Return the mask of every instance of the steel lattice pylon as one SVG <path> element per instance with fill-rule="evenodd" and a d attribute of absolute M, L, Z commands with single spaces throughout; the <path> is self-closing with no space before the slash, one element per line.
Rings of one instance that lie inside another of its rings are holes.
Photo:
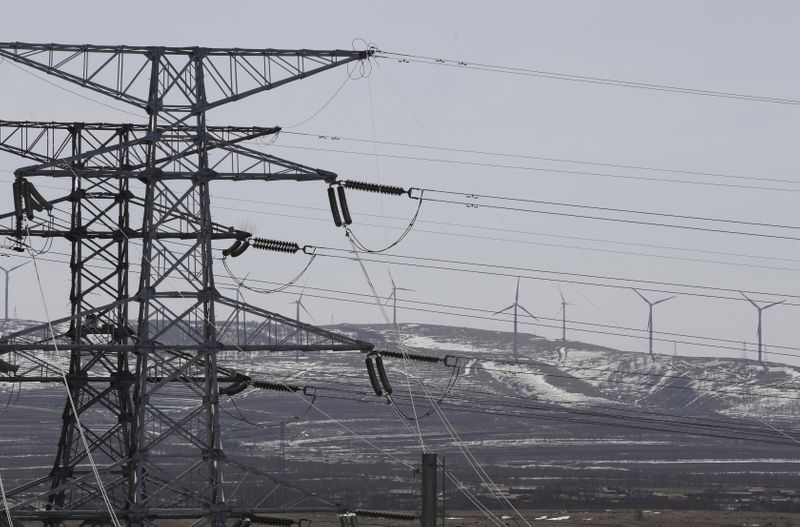
<path fill-rule="evenodd" d="M 85 437 L 115 512 L 130 525 L 153 523 L 157 518 L 203 518 L 221 527 L 229 516 L 255 510 L 228 491 L 240 473 L 256 474 L 281 486 L 273 476 L 228 458 L 220 445 L 219 384 L 240 382 L 240 374 L 218 365 L 218 353 L 228 350 L 263 352 L 279 350 L 367 350 L 372 346 L 223 296 L 215 286 L 211 253 L 214 240 L 242 240 L 250 234 L 213 222 L 209 184 L 223 180 L 284 180 L 333 182 L 337 175 L 252 150 L 241 143 L 279 131 L 275 128 L 209 126 L 205 120 L 208 110 L 347 63 L 367 59 L 370 51 L 334 51 L 111 46 L 0 43 L 0 56 L 138 107 L 148 115 L 147 124 L 68 123 L 0 121 L 0 148 L 38 163 L 16 171 L 13 211 L 0 217 L 13 222 L 0 233 L 27 242 L 34 238 L 65 238 L 71 243 L 71 314 L 52 322 L 57 331 L 54 339 L 45 334 L 46 324 L 5 336 L 0 348 L 0 381 L 61 381 L 59 370 L 35 355 L 40 350 L 69 352 L 67 382 L 85 432 Z M 70 519 L 105 521 L 109 518 L 96 480 L 87 466 L 87 453 L 67 400 L 56 458 L 49 474 L 8 491 L 13 517 L 57 524 Z M 67 195 L 44 200 L 32 182 L 39 176 L 69 180 L 72 188 Z M 128 283 L 131 246 L 142 251 L 138 285 Z M 253 326 L 244 336 L 231 323 L 245 313 Z M 138 228 L 131 225 L 133 209 L 142 219 Z M 295 505 L 310 497 L 297 488 Z"/>

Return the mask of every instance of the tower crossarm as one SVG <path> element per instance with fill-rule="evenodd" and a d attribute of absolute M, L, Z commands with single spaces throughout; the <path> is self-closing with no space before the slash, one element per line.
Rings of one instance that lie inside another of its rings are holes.
<path fill-rule="evenodd" d="M 19 175 L 70 178 L 76 175 L 87 179 L 96 178 L 121 177 L 138 178 L 140 171 L 146 168 L 146 147 L 153 144 L 158 151 L 154 164 L 161 170 L 160 177 L 164 179 L 187 179 L 198 171 L 192 159 L 198 152 L 198 129 L 192 126 L 179 126 L 158 133 L 156 137 L 147 134 L 147 126 L 128 124 L 8 121 L 0 121 L 0 150 L 35 161 L 39 164 L 18 169 Z M 229 180 L 254 180 L 335 181 L 336 174 L 262 152 L 242 144 L 280 132 L 280 127 L 251 127 L 209 126 L 205 135 L 212 179 Z"/>
<path fill-rule="evenodd" d="M 148 132 L 146 124 L 114 123 L 46 122 L 0 120 L 0 150 L 35 161 L 39 164 L 22 169 L 28 175 L 45 175 L 49 177 L 70 177 L 72 172 L 64 168 L 68 166 L 73 170 L 103 169 L 118 171 L 122 165 L 131 171 L 142 170 L 146 165 L 146 147 L 152 144 L 157 150 L 155 165 L 166 171 L 172 166 L 182 167 L 184 171 L 196 169 L 190 159 L 198 153 L 200 134 L 197 127 L 183 125 L 161 130 L 154 134 Z M 267 127 L 207 126 L 205 147 L 210 151 L 228 148 L 241 143 L 253 141 L 280 132 L 280 127 Z M 85 175 L 99 177 L 103 172 L 90 171 Z M 222 152 L 218 157 L 232 157 L 230 152 Z"/>
<path fill-rule="evenodd" d="M 353 51 L 346 50 L 264 49 L 106 45 L 1 42 L 0 57 L 56 77 L 140 108 L 150 113 L 162 111 L 198 113 L 352 62 L 366 59 L 372 55 L 373 50 Z M 203 78 L 207 79 L 203 88 L 205 102 L 200 106 L 196 105 L 198 89 L 195 65 L 198 56 L 202 59 Z M 161 73 L 155 98 L 149 95 L 149 81 L 154 62 Z"/>

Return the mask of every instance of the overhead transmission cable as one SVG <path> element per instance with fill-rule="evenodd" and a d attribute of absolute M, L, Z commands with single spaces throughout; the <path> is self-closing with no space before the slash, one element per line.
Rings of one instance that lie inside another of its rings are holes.
<path fill-rule="evenodd" d="M 417 63 L 505 74 L 602 85 L 641 89 L 728 99 L 795 106 L 800 105 L 800 100 L 796 99 L 738 93 L 729 91 L 720 91 L 701 89 L 665 84 L 652 83 L 586 75 L 562 73 L 527 68 L 507 66 L 476 62 L 459 59 L 452 59 L 406 53 L 377 50 L 373 57 L 380 58 L 394 59 L 404 63 Z"/>
<path fill-rule="evenodd" d="M 710 347 L 729 350 L 739 350 L 739 340 L 709 337 L 670 332 L 657 332 L 657 340 L 667 342 L 677 342 L 681 344 Z M 437 308 L 455 309 L 461 311 L 468 311 L 487 314 L 491 314 L 491 310 L 445 303 L 404 299 L 401 302 L 407 305 L 410 309 L 421 312 L 428 312 L 484 320 L 495 320 L 494 317 L 443 311 Z M 225 261 L 225 269 L 229 272 L 228 276 L 234 283 L 257 293 L 266 293 L 281 292 L 288 288 L 293 287 L 292 282 L 297 282 L 297 276 L 288 282 L 277 282 L 252 278 L 242 279 L 234 275 Z M 572 324 L 584 325 L 606 329 L 629 331 L 643 331 L 639 329 L 616 325 L 596 323 L 573 320 Z M 636 338 L 636 336 L 612 331 L 603 331 L 595 329 L 575 328 L 576 331 L 594 334 Z M 349 291 L 335 289 L 312 287 L 307 287 L 311 291 L 317 291 L 354 296 L 369 296 Z M 371 304 L 371 302 L 309 294 L 312 297 L 333 300 L 339 300 L 352 303 Z M 773 345 L 772 348 L 800 351 L 800 348 L 789 346 Z M 265 288 L 259 288 L 251 285 L 255 283 L 273 284 L 277 287 Z M 673 337 L 707 340 L 711 343 L 682 340 L 677 341 Z M 555 325 L 539 324 L 538 326 L 558 329 Z M 543 320 L 559 321 L 551 317 L 543 317 Z M 773 352 L 773 354 L 792 356 L 797 355 Z M 65 260 L 46 260 L 64 264 Z M 65 253 L 56 252 L 52 254 L 69 256 Z M 729 298 L 740 302 L 741 297 Z M 430 309 L 414 306 L 430 306 Z M 221 275 L 214 275 L 220 278 L 226 278 Z M 762 294 L 779 294 L 777 293 L 758 293 Z"/>
<path fill-rule="evenodd" d="M 428 230 L 416 226 L 415 230 L 420 233 L 459 237 L 525 244 L 534 243 L 538 246 L 547 246 L 568 249 L 656 258 L 703 263 L 787 271 L 800 271 L 800 267 L 771 266 L 702 258 L 693 258 L 649 253 L 622 251 L 592 247 L 534 242 L 527 240 L 500 238 L 496 236 L 482 236 L 472 233 L 468 234 L 462 233 Z M 800 259 L 786 258 L 699 249 L 644 243 L 639 243 L 583 237 L 555 235 L 556 234 L 522 231 L 516 233 L 550 238 L 576 240 L 635 247 L 642 247 L 673 251 L 728 256 L 769 261 L 793 262 L 800 263 Z M 327 219 L 238 208 L 216 207 L 220 209 L 271 216 L 285 217 L 322 222 L 327 222 Z M 423 223 L 439 225 L 464 227 L 465 225 L 448 222 L 425 220 L 414 220 L 415 223 Z M 468 225 L 471 230 L 485 230 L 493 232 L 508 232 L 508 230 L 489 227 L 484 225 Z M 215 196 L 218 199 L 230 199 L 255 203 L 277 205 L 271 202 Z M 387 228 L 387 227 L 363 222 L 358 222 L 361 227 Z M 407 225 L 401 229 L 405 232 L 410 229 Z M 390 217 L 392 219 L 408 221 L 398 217 Z M 325 210 L 321 208 L 308 207 L 315 210 Z M 369 216 L 373 215 L 363 213 L 360 215 Z M 388 227 L 394 229 L 399 227 Z"/>
<path fill-rule="evenodd" d="M 443 189 L 423 188 L 412 187 L 409 191 L 410 198 L 418 199 L 413 195 L 415 190 L 421 194 L 425 192 L 429 193 L 460 196 L 473 201 L 463 203 L 469 203 L 478 207 L 493 206 L 476 201 L 482 199 L 527 203 L 539 205 L 554 206 L 575 209 L 582 209 L 645 216 L 657 217 L 715 223 L 741 225 L 755 227 L 761 227 L 781 229 L 800 230 L 800 226 L 757 221 L 742 220 L 729 218 L 722 218 L 642 210 L 555 201 L 551 201 L 519 197 L 478 194 Z"/>
<path fill-rule="evenodd" d="M 471 413 L 484 413 L 520 417 L 548 419 L 569 422 L 599 424 L 607 426 L 628 428 L 663 433 L 733 440 L 759 441 L 768 443 L 784 445 L 788 444 L 775 438 L 776 434 L 792 439 L 788 432 L 798 433 L 797 430 L 788 430 L 772 427 L 773 433 L 767 432 L 760 426 L 732 421 L 728 422 L 720 420 L 621 408 L 598 407 L 588 404 L 559 403 L 532 400 L 518 396 L 498 396 L 502 399 L 526 399 L 522 402 L 499 402 L 484 398 L 474 397 L 476 393 L 497 398 L 497 394 L 471 390 L 458 390 L 468 396 L 451 398 L 441 404 L 453 410 Z M 338 388 L 327 388 L 326 390 L 345 395 L 328 395 L 320 392 L 319 397 L 365 403 L 376 402 L 375 397 L 368 397 L 368 392 L 362 390 L 356 391 Z M 579 416 L 567 418 L 553 416 L 557 413 Z M 588 418 L 608 420 L 608 422 L 599 422 Z M 399 398 L 408 398 L 403 394 L 399 394 Z M 629 425 L 624 422 L 632 422 L 637 424 Z M 689 430 L 693 427 L 701 431 Z M 663 428 L 669 426 L 678 428 Z"/>
<path fill-rule="evenodd" d="M 428 312 L 481 320 L 497 320 L 489 315 L 491 310 L 445 303 L 405 299 L 400 301 L 409 309 L 420 312 Z M 657 332 L 656 340 L 664 342 L 675 342 L 688 345 L 739 351 L 740 340 L 725 339 L 671 332 Z M 237 285 L 242 286 L 253 292 L 265 294 L 284 291 L 297 281 L 297 276 L 288 282 L 277 282 L 253 278 L 241 279 L 234 274 L 223 260 L 229 278 Z M 601 330 L 606 329 L 640 332 L 644 330 L 617 325 L 595 323 L 576 320 L 571 320 L 572 324 L 584 325 L 600 329 L 573 328 L 577 331 L 592 334 L 636 338 L 636 336 L 615 331 L 607 331 Z M 313 287 L 307 287 L 311 291 L 316 291 L 361 297 L 366 295 L 344 290 Z M 344 301 L 350 303 L 371 304 L 371 302 L 320 295 L 308 294 L 307 296 L 322 299 Z M 486 314 L 481 315 L 444 311 L 438 308 L 445 308 Z M 800 351 L 797 347 L 778 345 L 772 345 L 772 348 Z M 254 283 L 275 284 L 270 288 L 255 288 Z M 558 329 L 558 326 L 539 323 L 539 327 Z M 687 340 L 677 340 L 673 337 L 684 339 L 706 340 L 711 342 L 695 342 Z M 773 354 L 785 356 L 797 356 L 797 355 L 772 351 Z M 51 261 L 57 263 L 65 263 L 65 260 L 51 259 L 46 261 Z M 551 317 L 539 317 L 545 320 L 559 321 Z M 54 252 L 53 254 L 69 256 L 65 253 Z M 214 275 L 219 278 L 226 278 L 222 275 Z M 429 308 L 413 306 L 431 306 Z M 739 301 L 741 298 L 730 298 Z"/>
<path fill-rule="evenodd" d="M 800 185 L 800 181 L 786 178 L 773 178 L 739 175 L 716 172 L 651 166 L 638 164 L 630 164 L 556 157 L 541 156 L 526 154 L 451 147 L 396 141 L 369 139 L 325 133 L 290 131 L 283 130 L 282 135 L 286 135 L 314 139 L 331 143 L 339 142 L 372 143 L 384 146 L 484 156 L 499 158 L 519 159 L 588 166 L 598 166 L 608 168 L 689 175 L 731 180 Z M 636 178 L 644 181 L 667 182 L 685 184 L 713 184 L 709 182 L 703 182 L 695 179 L 683 180 L 640 177 Z M 760 190 L 799 191 L 800 188 L 778 188 L 751 186 L 747 189 Z M 587 172 L 574 172 L 579 175 L 594 175 L 612 177 L 616 175 Z M 505 168 L 534 169 L 537 167 L 518 167 L 509 166 Z M 457 163 L 459 161 L 447 158 L 440 161 Z M 341 153 L 351 153 L 346 151 L 334 150 L 325 150 L 330 152 Z M 413 160 L 427 160 L 423 158 L 409 157 Z M 295 146 L 280 143 L 275 146 Z M 549 170 L 542 166 L 541 171 Z M 351 152 L 355 154 L 364 154 L 361 152 Z M 497 168 L 504 168 L 502 164 Z"/>
<path fill-rule="evenodd" d="M 518 277 L 520 272 L 550 275 L 554 274 L 572 278 L 559 279 L 532 275 L 523 275 L 522 277 L 532 280 L 592 286 L 626 290 L 636 287 L 642 290 L 663 293 L 668 293 L 705 298 L 746 302 L 746 300 L 736 296 L 741 290 L 736 288 L 643 279 L 638 279 L 590 274 L 548 270 L 476 261 L 469 261 L 413 255 L 391 254 L 383 254 L 376 256 L 368 256 L 363 260 L 376 263 L 388 263 L 419 268 L 482 274 L 495 276 Z M 331 247 L 315 246 L 318 257 L 351 260 L 353 255 L 347 255 L 351 251 Z M 759 291 L 743 291 L 758 296 L 782 297 L 800 300 L 800 294 Z M 784 302 L 786 306 L 800 307 L 799 302 Z M 730 293 L 734 296 L 725 296 L 721 293 Z M 588 280 L 602 280 L 608 282 L 588 281 Z"/>
<path fill-rule="evenodd" d="M 461 395 L 490 397 L 496 399 L 514 401 L 508 405 L 521 407 L 529 403 L 556 405 L 558 407 L 581 409 L 604 410 L 641 415 L 648 417 L 656 416 L 671 419 L 675 422 L 689 424 L 698 423 L 704 426 L 720 425 L 725 430 L 757 432 L 762 428 L 758 425 L 736 422 L 730 418 L 722 419 L 664 412 L 650 408 L 639 409 L 615 405 L 611 400 L 607 405 L 595 402 L 577 403 L 532 401 L 529 396 L 504 394 L 476 389 L 471 386 L 463 389 L 455 388 L 451 390 L 452 396 L 448 396 L 447 400 L 457 400 Z M 759 393 L 726 391 L 709 388 L 694 387 L 683 385 L 672 385 L 644 382 L 630 382 L 617 379 L 599 379 L 538 372 L 521 372 L 517 370 L 485 367 L 482 363 L 493 364 L 497 362 L 504 364 L 523 364 L 521 361 L 497 361 L 473 359 L 473 363 L 480 364 L 480 368 L 487 371 L 498 371 L 514 376 L 527 373 L 538 376 L 574 379 L 585 381 L 602 381 L 608 384 L 622 384 L 646 387 L 659 386 L 666 389 L 694 390 L 701 393 L 714 395 L 763 396 Z M 311 378 L 314 391 L 324 398 L 324 390 L 357 395 L 370 396 L 361 386 L 345 382 L 341 379 L 362 380 L 364 375 L 321 372 L 315 372 L 322 378 Z M 656 378 L 683 379 L 695 382 L 724 383 L 724 380 L 689 377 L 678 374 L 674 375 L 596 368 L 565 368 L 571 371 L 578 369 L 591 369 L 605 373 L 633 374 Z M 767 385 L 755 385 L 743 380 L 739 385 L 747 384 L 752 387 L 788 389 L 781 384 Z M 772 396 L 765 393 L 764 398 L 776 398 L 796 400 L 793 396 Z M 780 429 L 785 432 L 800 433 L 800 428 Z M 271 365 L 270 369 L 286 370 L 290 374 L 292 369 Z M 420 361 L 427 356 L 412 357 L 409 353 L 410 360 Z M 543 365 L 547 367 L 547 363 L 529 362 L 524 365 Z M 380 354 L 385 357 L 394 356 L 388 352 L 381 350 Z M 462 356 L 450 355 L 450 358 L 466 358 Z M 403 352 L 396 352 L 399 358 L 403 357 Z M 557 368 L 564 365 L 550 365 Z M 433 364 L 437 362 L 424 361 Z"/>
<path fill-rule="evenodd" d="M 800 188 L 742 184 L 744 183 L 726 183 L 686 179 L 648 177 L 625 174 L 579 170 L 551 167 L 539 167 L 520 165 L 513 165 L 483 161 L 450 159 L 417 156 L 405 154 L 379 153 L 375 154 L 361 151 L 303 146 L 280 143 L 274 143 L 270 148 L 310 151 L 369 157 L 374 156 L 389 159 L 393 159 L 460 166 L 549 173 L 579 176 L 590 176 L 603 178 L 658 183 L 663 183 L 738 189 L 749 191 L 753 190 L 777 192 L 800 192 Z M 796 182 L 787 181 L 788 185 Z"/>
<path fill-rule="evenodd" d="M 689 252 L 756 259 L 800 263 L 798 259 L 749 254 L 671 246 L 646 243 L 637 243 L 586 237 L 554 235 L 550 233 L 545 233 L 520 230 L 514 232 L 537 236 L 586 241 L 611 244 Z M 479 230 L 484 230 L 492 232 L 509 232 L 504 228 L 494 228 L 478 224 L 474 225 L 468 224 L 438 221 L 421 218 L 416 223 L 457 227 L 467 227 L 470 231 Z M 215 199 L 285 207 L 286 205 L 276 202 L 214 195 Z M 321 221 L 328 221 L 321 218 L 315 218 L 304 216 L 292 215 L 256 210 L 247 210 L 244 212 L 274 216 Z M 455 233 L 424 231 L 417 227 L 417 231 L 437 234 L 481 238 L 479 237 Z M 384 218 L 407 222 L 405 218 L 394 216 L 387 216 Z M 360 216 L 371 217 L 381 217 L 377 215 L 366 213 L 359 213 Z M 323 211 L 328 210 L 321 207 L 306 207 L 307 209 Z M 374 224 L 358 223 L 362 226 L 383 227 Z M 241 211 L 241 208 L 227 209 Z"/>

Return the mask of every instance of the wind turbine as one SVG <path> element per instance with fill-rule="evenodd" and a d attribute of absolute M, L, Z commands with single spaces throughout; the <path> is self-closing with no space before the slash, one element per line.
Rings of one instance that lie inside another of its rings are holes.
<path fill-rule="evenodd" d="M 247 336 L 246 315 L 246 311 L 237 312 L 236 316 L 237 332 L 241 333 L 242 342 L 247 343 Z M 244 303 L 244 297 L 240 290 L 245 286 L 245 282 L 249 276 L 249 271 L 240 282 L 239 280 L 235 290 L 237 302 L 241 302 Z"/>
<path fill-rule="evenodd" d="M 653 307 L 658 304 L 662 303 L 668 300 L 675 298 L 675 296 L 666 297 L 660 300 L 655 301 L 651 301 L 641 294 L 638 290 L 634 288 L 633 291 L 647 303 L 649 307 L 648 327 L 647 327 L 649 335 L 649 353 L 652 358 L 653 354 Z"/>
<path fill-rule="evenodd" d="M 562 290 L 559 285 L 559 291 L 561 298 L 561 307 L 560 312 L 562 315 L 562 340 L 563 358 L 566 359 L 567 355 L 566 323 L 566 306 L 571 305 L 571 304 L 566 302 Z M 562 359 L 561 354 L 559 351 L 559 359 Z"/>
<path fill-rule="evenodd" d="M 393 325 L 397 326 L 397 316 L 396 318 L 397 310 L 397 291 L 407 291 L 411 292 L 415 290 L 409 288 L 397 287 L 390 270 L 388 271 L 390 278 L 392 286 L 392 291 L 388 298 L 387 296 L 386 304 L 391 300 L 393 301 Z"/>
<path fill-rule="evenodd" d="M 758 315 L 758 324 L 757 328 L 758 344 L 758 358 L 759 362 L 762 362 L 762 312 L 767 309 L 775 306 L 784 302 L 786 300 L 782 300 L 764 305 L 760 305 L 747 296 L 746 294 L 740 291 L 740 294 L 746 299 L 757 309 Z"/>
<path fill-rule="evenodd" d="M 520 278 L 518 276 L 517 281 L 515 299 L 514 303 L 508 307 L 494 313 L 494 315 L 497 315 L 512 309 L 514 318 L 513 323 L 513 351 L 514 361 L 518 360 L 518 310 L 520 309 L 533 318 L 538 321 L 538 318 L 533 315 L 526 309 L 518 303 L 519 297 Z"/>
<path fill-rule="evenodd" d="M 302 298 L 304 293 L 304 286 L 300 293 L 298 299 L 289 303 L 295 304 L 296 310 L 296 321 L 300 323 L 300 310 L 302 309 L 313 321 L 313 317 L 310 313 L 306 308 L 302 302 Z M 299 362 L 299 350 L 296 350 L 296 362 Z"/>
<path fill-rule="evenodd" d="M 28 262 L 23 263 L 7 269 L 4 267 L 0 266 L 0 270 L 2 270 L 5 274 L 5 311 L 4 320 L 6 323 L 9 319 L 9 288 L 10 280 L 9 276 L 11 272 L 27 264 Z"/>

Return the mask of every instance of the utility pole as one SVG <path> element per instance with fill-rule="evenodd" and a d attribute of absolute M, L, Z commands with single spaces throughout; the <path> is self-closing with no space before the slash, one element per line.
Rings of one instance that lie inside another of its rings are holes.
<path fill-rule="evenodd" d="M 518 361 L 518 310 L 522 310 L 531 317 L 538 321 L 538 318 L 533 315 L 525 308 L 519 304 L 520 277 L 517 278 L 515 297 L 514 303 L 507 307 L 494 313 L 494 316 L 513 309 L 513 345 L 512 347 L 514 360 Z"/>
<path fill-rule="evenodd" d="M 438 499 L 437 492 L 437 467 L 438 469 L 437 456 L 435 453 L 422 453 L 422 473 L 421 477 L 422 495 L 422 510 L 421 527 L 436 527 L 437 511 L 437 503 Z"/>
<path fill-rule="evenodd" d="M 4 271 L 5 277 L 5 287 L 4 320 L 6 323 L 9 319 L 9 301 L 10 279 L 9 274 L 19 268 L 27 264 L 28 262 L 23 263 L 7 269 L 4 267 L 0 266 L 0 270 Z"/>
<path fill-rule="evenodd" d="M 653 345 L 653 307 L 668 300 L 675 298 L 675 296 L 671 296 L 657 301 L 651 301 L 644 296 L 637 290 L 633 288 L 633 291 L 647 303 L 649 307 L 648 323 L 647 327 L 648 331 L 649 343 L 649 354 L 652 358 L 654 356 Z"/>
<path fill-rule="evenodd" d="M 763 362 L 762 352 L 763 354 L 762 333 L 762 315 L 763 311 L 780 304 L 784 302 L 785 300 L 776 301 L 768 304 L 760 305 L 749 297 L 743 292 L 739 293 L 756 308 L 758 315 L 757 331 L 758 345 L 758 361 Z"/>
<path fill-rule="evenodd" d="M 204 519 L 209 526 L 224 527 L 229 517 L 260 512 L 258 505 L 240 501 L 232 484 L 249 473 L 252 490 L 272 493 L 276 487 L 303 494 L 273 480 L 271 473 L 232 458 L 223 450 L 220 399 L 251 379 L 218 363 L 218 354 L 232 350 L 264 354 L 274 351 L 372 350 L 373 345 L 302 323 L 223 294 L 216 288 L 212 254 L 221 242 L 245 249 L 251 234 L 213 221 L 211 186 L 233 181 L 296 181 L 330 185 L 338 179 L 335 173 L 286 160 L 243 146 L 246 142 L 277 133 L 280 128 L 217 126 L 207 123 L 206 112 L 346 64 L 368 59 L 372 51 L 40 44 L 0 42 L 0 58 L 114 99 L 147 115 L 139 124 L 0 121 L 1 137 L 15 137 L 14 141 L 0 142 L 0 148 L 36 163 L 17 170 L 13 187 L 14 211 L 0 216 L 13 222 L 13 227 L 0 226 L 0 235 L 14 237 L 20 249 L 36 238 L 66 240 L 70 247 L 70 314 L 0 338 L 0 354 L 65 351 L 70 354 L 67 388 L 78 412 L 65 400 L 60 433 L 52 468 L 44 475 L 7 492 L 14 518 L 56 525 L 75 521 L 108 522 L 107 504 L 130 527 L 155 524 L 174 515 Z M 36 178 L 58 178 L 70 183 L 69 193 L 45 199 L 35 188 Z M 243 341 L 232 321 L 246 314 L 255 326 Z M 38 374 L 61 384 L 64 379 L 57 368 L 43 364 Z M 54 210 L 68 218 L 68 226 L 55 225 L 41 212 Z M 140 272 L 130 273 L 130 248 L 139 246 Z M 97 479 L 85 470 L 89 453 L 97 464 Z M 92 417 L 83 421 L 85 436 L 76 424 L 81 414 Z M 98 277 L 95 267 L 116 263 Z M 49 336 L 48 328 L 67 328 Z M 132 225 L 131 218 L 141 218 L 141 225 Z M 33 378 L 15 382 L 42 382 Z"/>
<path fill-rule="evenodd" d="M 442 493 L 441 516 L 441 526 L 444 527 L 446 523 L 446 485 L 447 475 L 445 458 L 446 457 L 442 456 L 441 464 L 442 476 Z"/>

